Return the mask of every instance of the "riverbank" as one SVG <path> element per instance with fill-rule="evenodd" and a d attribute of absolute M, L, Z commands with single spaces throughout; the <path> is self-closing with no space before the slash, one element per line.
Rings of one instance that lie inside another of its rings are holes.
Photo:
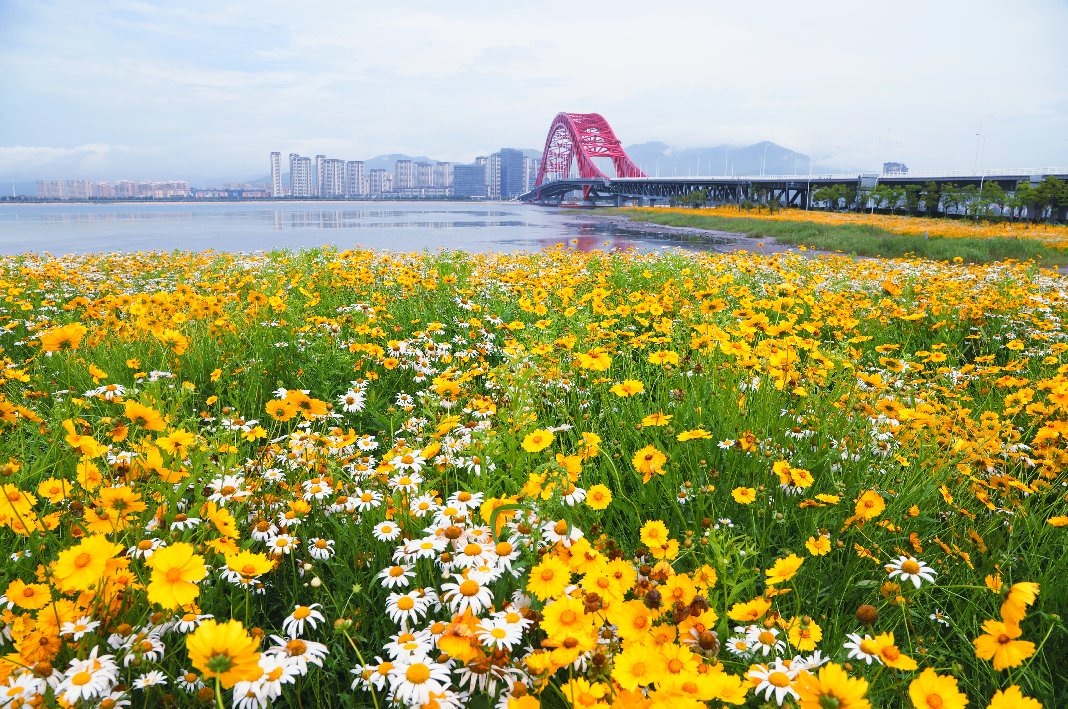
<path fill-rule="evenodd" d="M 741 251 L 763 254 L 798 253 L 809 256 L 835 253 L 809 247 L 805 245 L 781 242 L 775 239 L 753 235 L 738 231 L 730 231 L 690 226 L 680 226 L 636 219 L 629 217 L 620 210 L 596 210 L 580 221 L 594 224 L 599 227 L 646 236 L 664 237 L 689 241 L 699 241 L 710 246 L 710 250 L 725 253 Z"/>
<path fill-rule="evenodd" d="M 637 229 L 670 228 L 697 236 L 702 233 L 711 238 L 731 238 L 735 240 L 735 251 L 763 241 L 768 253 L 792 251 L 792 247 L 806 247 L 806 253 L 842 253 L 860 256 L 893 258 L 916 256 L 937 260 L 950 260 L 959 258 L 968 263 L 988 263 L 1012 259 L 1022 261 L 1034 260 L 1041 265 L 1061 270 L 1068 265 L 1068 250 L 1057 248 L 1037 239 L 998 237 L 966 237 L 920 236 L 897 233 L 866 223 L 823 223 L 801 219 L 721 216 L 710 214 L 710 210 L 624 208 L 599 210 L 594 214 L 598 219 L 626 219 Z"/>

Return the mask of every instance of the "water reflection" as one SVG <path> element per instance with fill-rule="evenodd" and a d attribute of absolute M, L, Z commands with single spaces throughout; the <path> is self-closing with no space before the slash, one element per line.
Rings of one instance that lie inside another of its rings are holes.
<path fill-rule="evenodd" d="M 590 219 L 589 212 L 514 204 L 472 205 L 468 203 L 265 203 L 123 204 L 54 204 L 0 205 L 0 253 L 49 252 L 54 254 L 143 250 L 189 250 L 252 251 L 284 248 L 297 249 L 332 244 L 342 248 L 359 247 L 408 251 L 455 249 L 476 252 L 535 250 L 560 244 L 584 251 L 633 248 L 650 251 L 673 247 L 695 250 L 714 248 L 706 241 L 693 241 L 642 232 Z"/>

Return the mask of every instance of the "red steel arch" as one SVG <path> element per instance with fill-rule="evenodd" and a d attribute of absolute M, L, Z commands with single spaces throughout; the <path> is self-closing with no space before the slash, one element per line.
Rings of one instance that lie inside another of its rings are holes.
<path fill-rule="evenodd" d="M 547 173 L 564 179 L 570 175 L 572 161 L 577 159 L 580 178 L 608 178 L 593 162 L 594 157 L 607 157 L 612 159 L 618 177 L 647 177 L 626 154 L 607 121 L 599 114 L 559 113 L 554 119 L 549 130 L 535 187 L 544 184 Z"/>

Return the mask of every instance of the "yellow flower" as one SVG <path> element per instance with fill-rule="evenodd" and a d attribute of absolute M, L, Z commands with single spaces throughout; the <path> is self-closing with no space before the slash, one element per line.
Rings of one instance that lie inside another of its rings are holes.
<path fill-rule="evenodd" d="M 8 586 L 4 594 L 10 602 L 21 608 L 29 610 L 36 610 L 42 608 L 51 603 L 52 599 L 48 586 L 44 584 L 27 584 L 19 579 L 15 579 Z"/>
<path fill-rule="evenodd" d="M 996 692 L 991 701 L 987 709 L 1042 709 L 1041 703 L 1034 699 L 1023 695 L 1019 687 L 1014 684 L 1004 690 Z"/>
<path fill-rule="evenodd" d="M 97 534 L 85 538 L 77 545 L 60 552 L 53 566 L 54 582 L 62 592 L 81 592 L 88 591 L 97 584 L 105 573 L 108 561 L 122 551 L 122 545 L 110 542 L 103 534 Z"/>
<path fill-rule="evenodd" d="M 577 637 L 587 634 L 596 626 L 596 616 L 585 613 L 583 601 L 575 598 L 565 597 L 552 602 L 544 610 L 540 626 L 551 640 L 559 641 L 572 636 Z"/>
<path fill-rule="evenodd" d="M 185 639 L 190 660 L 194 667 L 202 672 L 204 680 L 219 677 L 221 685 L 229 690 L 239 681 L 254 681 L 263 674 L 259 664 L 260 654 L 257 649 L 258 641 L 249 635 L 240 621 L 232 620 L 225 623 L 218 623 L 214 620 L 209 619 L 202 622 L 198 628 Z"/>
<path fill-rule="evenodd" d="M 596 484 L 588 488 L 585 501 L 588 506 L 595 510 L 603 510 L 611 503 L 612 497 L 612 492 L 608 487 L 602 484 Z"/>
<path fill-rule="evenodd" d="M 787 629 L 787 634 L 790 644 L 801 652 L 808 652 L 814 650 L 822 638 L 822 629 L 812 618 L 806 616 L 799 618 L 795 617 L 790 622 Z"/>
<path fill-rule="evenodd" d="M 269 558 L 266 554 L 247 551 L 238 551 L 240 552 L 225 555 L 225 560 L 228 568 L 246 580 L 255 578 L 275 568 L 276 561 Z"/>
<path fill-rule="evenodd" d="M 165 423 L 162 416 L 158 411 L 134 401 L 127 401 L 125 404 L 125 416 L 133 422 L 142 426 L 145 430 L 152 431 L 162 431 L 165 427 Z"/>
<path fill-rule="evenodd" d="M 674 416 L 658 412 L 648 415 L 642 419 L 641 424 L 644 427 L 658 427 L 667 425 Z"/>
<path fill-rule="evenodd" d="M 865 492 L 856 500 L 855 517 L 862 520 L 870 520 L 879 517 L 885 509 L 885 501 L 877 492 L 870 490 Z"/>
<path fill-rule="evenodd" d="M 766 570 L 767 582 L 770 585 L 774 585 L 788 581 L 797 573 L 804 561 L 803 557 L 799 557 L 794 554 L 790 554 L 789 556 L 775 561 L 771 568 Z"/>
<path fill-rule="evenodd" d="M 1068 515 L 1062 515 L 1058 516 L 1052 517 L 1047 520 L 1048 524 L 1055 527 L 1063 527 L 1068 526 Z"/>
<path fill-rule="evenodd" d="M 799 697 L 801 709 L 825 709 L 830 706 L 839 709 L 869 709 L 870 704 L 865 697 L 868 687 L 867 681 L 861 678 L 851 678 L 841 666 L 833 662 L 819 669 L 818 675 L 814 675 L 807 671 L 802 671 L 794 685 Z"/>
<path fill-rule="evenodd" d="M 673 351 L 668 350 L 666 351 L 661 351 L 651 352 L 648 356 L 648 362 L 659 365 L 678 365 L 680 360 L 678 354 Z"/>
<path fill-rule="evenodd" d="M 732 490 L 732 497 L 737 503 L 747 505 L 755 501 L 757 492 L 755 488 L 747 487 L 737 487 Z"/>
<path fill-rule="evenodd" d="M 806 548 L 812 556 L 823 556 L 830 552 L 831 546 L 829 535 L 821 535 L 818 537 L 810 536 L 806 543 Z"/>
<path fill-rule="evenodd" d="M 40 340 L 43 352 L 52 352 L 77 350 L 88 329 L 80 323 L 71 323 L 64 326 L 52 329 L 41 335 Z"/>
<path fill-rule="evenodd" d="M 571 572 L 565 564 L 554 556 L 546 555 L 539 564 L 531 569 L 528 577 L 527 588 L 539 601 L 543 601 L 560 596 L 571 582 Z"/>
<path fill-rule="evenodd" d="M 544 429 L 538 429 L 526 435 L 522 443 L 522 448 L 530 453 L 538 452 L 548 447 L 554 441 L 554 435 L 551 431 Z"/>
<path fill-rule="evenodd" d="M 957 689 L 957 679 L 947 675 L 938 675 L 932 668 L 926 668 L 920 675 L 910 683 L 908 691 L 913 704 L 919 709 L 929 709 L 934 706 L 943 709 L 964 709 L 968 701 L 967 697 Z"/>
<path fill-rule="evenodd" d="M 1016 639 L 1022 635 L 1022 631 L 1016 623 L 1005 623 L 993 620 L 985 620 L 982 626 L 984 633 L 973 641 L 977 657 L 986 660 L 992 660 L 994 669 L 999 670 L 1020 666 L 1024 660 L 1033 655 L 1036 649 L 1034 643 Z"/>
<path fill-rule="evenodd" d="M 150 602 L 156 603 L 167 609 L 174 609 L 190 605 L 198 596 L 201 591 L 195 582 L 202 580 L 207 574 L 203 557 L 195 553 L 194 546 L 184 542 L 178 542 L 153 552 L 147 563 L 152 570 L 150 582 L 148 586 L 148 598 Z"/>
<path fill-rule="evenodd" d="M 902 653 L 895 643 L 894 634 L 891 632 L 879 634 L 873 639 L 875 651 L 886 665 L 898 669 L 906 671 L 914 670 L 918 667 L 915 660 L 909 656 Z"/>
<path fill-rule="evenodd" d="M 618 383 L 611 387 L 610 391 L 620 397 L 625 398 L 640 394 L 645 391 L 644 384 L 638 380 L 626 380 L 621 383 Z"/>
<path fill-rule="evenodd" d="M 635 645 L 625 650 L 616 657 L 611 677 L 625 690 L 635 690 L 661 680 L 663 675 L 665 663 L 659 653 L 639 645 Z"/>
<path fill-rule="evenodd" d="M 708 439 L 712 438 L 711 434 L 703 429 L 699 428 L 681 432 L 677 436 L 677 440 L 681 442 L 692 440 Z"/>
<path fill-rule="evenodd" d="M 660 451 L 653 445 L 647 445 L 635 453 L 632 459 L 632 463 L 636 470 L 643 475 L 643 483 L 648 483 L 653 474 L 664 475 L 665 473 L 663 466 L 667 459 L 666 455 Z"/>
<path fill-rule="evenodd" d="M 649 520 L 640 528 L 640 539 L 642 543 L 649 547 L 656 546 L 661 546 L 667 542 L 669 538 L 669 533 L 665 524 L 659 520 Z"/>
<path fill-rule="evenodd" d="M 608 369 L 611 364 L 611 358 L 603 348 L 598 347 L 591 350 L 587 353 L 580 353 L 577 355 L 578 365 L 581 369 L 586 369 L 592 371 L 604 371 Z"/>
<path fill-rule="evenodd" d="M 757 620 L 763 616 L 770 609 L 771 605 L 770 601 L 762 597 L 758 597 L 747 602 L 738 602 L 732 605 L 728 613 L 728 617 L 739 622 L 752 622 Z"/>
<path fill-rule="evenodd" d="M 1021 582 L 1013 584 L 1001 607 L 1001 615 L 1006 622 L 1018 624 L 1024 617 L 1028 606 L 1033 604 L 1039 592 L 1039 584 L 1032 582 Z"/>

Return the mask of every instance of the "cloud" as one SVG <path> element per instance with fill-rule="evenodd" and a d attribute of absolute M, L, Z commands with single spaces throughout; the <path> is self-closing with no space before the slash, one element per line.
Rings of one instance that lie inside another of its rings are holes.
<path fill-rule="evenodd" d="M 97 144 L 85 144 L 73 147 L 29 146 L 0 146 L 0 171 L 5 179 L 38 179 L 49 175 L 55 178 L 92 178 L 111 171 L 115 165 L 133 162 L 139 163 L 159 151 L 155 149 L 121 145 Z"/>

